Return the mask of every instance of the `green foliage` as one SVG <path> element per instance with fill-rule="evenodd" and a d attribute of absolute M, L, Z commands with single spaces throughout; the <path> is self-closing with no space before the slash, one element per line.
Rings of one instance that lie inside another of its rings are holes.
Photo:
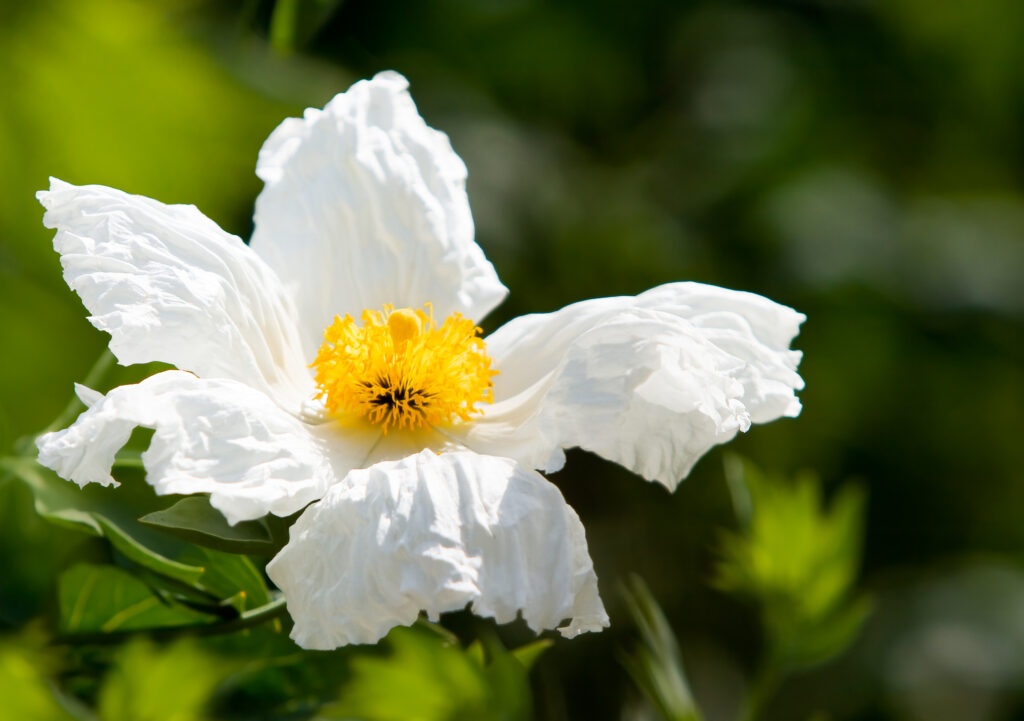
<path fill-rule="evenodd" d="M 37 629 L 30 629 L 16 637 L 0 637 L 0 692 L 5 718 L 29 721 L 96 721 L 95 717 L 80 704 L 66 696 L 54 687 L 50 679 L 54 657 L 43 649 L 43 640 Z"/>
<path fill-rule="evenodd" d="M 36 627 L 15 637 L 0 638 L 0 696 L 3 700 L 3 717 L 23 721 L 205 721 L 211 717 L 206 712 L 216 692 L 226 679 L 237 672 L 241 665 L 240 661 L 204 650 L 195 639 L 180 639 L 163 647 L 145 638 L 137 638 L 116 649 L 98 682 L 95 711 L 91 711 L 80 701 L 59 690 L 51 680 L 60 670 L 54 665 L 54 652 L 46 647 L 47 639 Z"/>
<path fill-rule="evenodd" d="M 452 635 L 432 624 L 420 622 L 412 628 L 399 628 L 390 634 L 384 648 L 361 647 L 335 653 L 305 653 L 266 631 L 220 638 L 217 642 L 183 636 L 165 645 L 139 635 L 95 657 L 102 668 L 87 685 L 89 706 L 59 690 L 52 680 L 62 672 L 63 655 L 57 656 L 37 627 L 16 637 L 0 637 L 0 688 L 6 714 L 28 721 L 204 721 L 211 719 L 358 719 L 365 721 L 501 720 L 516 721 L 530 718 L 529 665 L 551 642 L 540 640 L 509 652 L 492 635 L 463 649 Z M 109 567 L 97 567 L 96 583 L 122 584 Z M 340 700 L 323 705 L 328 696 L 337 697 L 341 683 Z M 309 693 L 318 687 L 329 695 L 321 697 Z M 352 673 L 343 672 L 346 661 Z"/>
<path fill-rule="evenodd" d="M 726 472 L 743 525 L 738 532 L 724 532 L 714 584 L 721 590 L 755 600 L 761 609 L 768 665 L 784 672 L 820 664 L 849 647 L 870 611 L 870 602 L 853 589 L 860 560 L 864 504 L 864 495 L 859 488 L 850 485 L 839 490 L 828 509 L 823 508 L 820 483 L 808 474 L 791 481 L 768 476 L 733 455 L 727 459 Z"/>
<path fill-rule="evenodd" d="M 529 665 L 548 644 L 542 641 L 520 649 L 518 653 L 505 650 L 496 639 L 486 636 L 466 649 L 461 648 L 455 639 L 438 633 L 436 629 L 418 625 L 411 628 L 397 627 L 387 637 L 388 654 L 384 656 L 360 656 L 352 660 L 352 677 L 342 690 L 339 701 L 320 712 L 318 719 L 360 719 L 364 721 L 519 721 L 530 718 Z"/>
<path fill-rule="evenodd" d="M 634 576 L 623 592 L 629 612 L 640 634 L 641 642 L 633 652 L 622 657 L 622 661 L 631 678 L 666 721 L 702 721 L 703 717 L 693 699 L 685 671 L 682 657 L 677 640 L 661 608 L 645 583 L 639 576 Z"/>
<path fill-rule="evenodd" d="M 274 549 L 273 538 L 264 521 L 244 521 L 233 526 L 229 525 L 222 514 L 211 506 L 206 496 L 188 496 L 169 507 L 147 514 L 138 519 L 141 523 L 155 527 L 184 539 L 212 548 L 234 553 L 267 554 Z"/>
<path fill-rule="evenodd" d="M 238 669 L 238 662 L 204 652 L 193 639 L 182 639 L 162 648 L 151 641 L 139 637 L 119 648 L 112 666 L 106 675 L 98 697 L 98 713 L 102 721 L 203 721 L 208 718 L 205 711 L 215 690 L 227 677 Z M 183 683 L 182 671 L 188 669 L 187 683 Z"/>
<path fill-rule="evenodd" d="M 877 528 L 887 529 L 868 570 L 875 575 L 927 562 L 919 576 L 941 573 L 941 558 L 969 551 L 1021 548 L 1024 448 L 1014 437 L 1024 421 L 1021 257 L 1024 199 L 1021 189 L 1022 5 L 1018 0 L 753 3 L 641 3 L 624 14 L 619 3 L 440 2 L 391 4 L 296 0 L 235 4 L 205 0 L 40 0 L 0 4 L 0 133 L 0 333 L 6 349 L 0 383 L 0 446 L 49 423 L 106 338 L 84 321 L 82 305 L 65 286 L 33 193 L 53 174 L 76 183 L 100 182 L 170 202 L 194 203 L 227 229 L 246 236 L 260 182 L 251 171 L 261 142 L 281 118 L 321 104 L 350 81 L 390 66 L 410 75 L 417 102 L 431 124 L 446 131 L 470 169 L 469 188 L 479 240 L 514 293 L 487 323 L 597 295 L 636 293 L 659 282 L 691 279 L 761 292 L 809 314 L 797 345 L 806 352 L 804 415 L 737 438 L 740 450 L 770 467 L 805 465 L 868 478 Z M 188 517 L 140 530 L 134 518 L 160 510 L 135 500 L 150 490 L 130 473 L 122 489 L 58 487 L 80 501 L 106 495 L 135 514 L 34 500 L 63 529 L 39 522 L 21 481 L 1 484 L 0 613 L 4 629 L 47 614 L 60 571 L 82 561 L 114 560 L 162 603 L 209 609 L 215 628 L 240 620 L 241 592 L 255 566 L 234 568 L 214 593 L 173 577 L 210 562 L 159 545 L 162 532 L 219 551 L 265 552 Z M 703 558 L 692 541 L 719 512 L 707 459 L 671 499 L 614 478 L 610 466 L 571 464 L 555 479 L 584 517 L 604 589 L 619 568 L 637 568 L 637 548 L 662 548 L 649 577 L 666 572 L 699 605 L 705 602 Z M 763 562 L 745 559 L 759 571 L 735 575 L 736 593 L 759 602 L 768 627 L 787 627 L 801 649 L 779 651 L 785 657 L 821 658 L 857 631 L 864 607 L 853 591 L 817 624 L 786 617 L 840 594 L 841 577 L 806 578 L 814 603 L 780 583 L 770 623 L 767 598 L 743 584 L 771 575 Z M 336 654 L 303 654 L 267 624 L 258 631 L 276 643 L 268 669 L 251 675 L 252 718 L 307 718 L 338 682 L 324 667 Z M 8 638 L 0 640 L 2 716 L 50 718 L 45 687 L 54 676 Z M 608 633 L 559 648 L 559 672 L 565 679 L 596 671 L 599 681 L 563 693 L 574 718 L 612 718 L 618 691 L 588 658 L 608 653 Z M 994 707 L 1019 713 L 1021 678 L 988 679 Z M 893 637 L 839 686 L 865 688 L 899 641 Z M 667 602 L 673 625 L 689 634 L 708 621 L 721 627 L 731 607 L 685 617 Z M 270 656 L 249 634 L 231 634 L 239 653 Z M 310 56 L 266 52 L 265 36 L 279 52 L 313 44 Z M 824 705 L 840 693 L 822 684 Z"/>
<path fill-rule="evenodd" d="M 32 491 L 37 513 L 48 520 L 71 529 L 108 538 L 113 546 L 129 560 L 156 572 L 187 584 L 196 584 L 203 574 L 203 569 L 175 560 L 173 556 L 182 552 L 183 547 L 136 523 L 128 494 L 95 485 L 79 488 L 39 465 L 30 458 L 3 458 L 4 467 L 22 479 Z M 134 494 L 134 499 L 151 505 L 154 500 L 146 497 L 150 494 Z"/>
<path fill-rule="evenodd" d="M 60 627 L 63 632 L 71 634 L 94 632 L 108 633 L 117 631 L 148 630 L 169 627 L 184 627 L 213 622 L 216 618 L 164 600 L 142 581 L 130 573 L 112 566 L 88 564 L 79 564 L 62 573 L 59 584 L 60 612 Z"/>
<path fill-rule="evenodd" d="M 107 538 L 124 568 L 82 563 L 63 572 L 59 583 L 61 631 L 68 634 L 103 633 L 204 626 L 219 622 L 247 625 L 279 614 L 282 603 L 273 599 L 260 570 L 245 556 L 195 545 L 153 529 L 165 529 L 219 546 L 250 547 L 255 530 L 250 526 L 242 529 L 232 538 L 222 538 L 227 535 L 202 507 L 207 501 L 192 498 L 183 511 L 178 503 L 170 509 L 152 510 L 145 515 L 151 528 L 135 520 L 137 512 L 154 508 L 159 501 L 139 478 L 131 478 L 117 490 L 95 486 L 79 488 L 25 457 L 7 457 L 0 462 L 5 471 L 21 479 L 33 493 L 36 510 L 44 519 L 73 530 Z M 271 535 L 261 525 L 256 525 L 268 540 Z M 263 548 L 270 542 L 260 539 Z"/>
<path fill-rule="evenodd" d="M 553 641 L 545 638 L 540 638 L 535 641 L 513 649 L 510 652 L 522 666 L 528 670 L 532 668 L 544 652 L 553 645 Z"/>
<path fill-rule="evenodd" d="M 313 713 L 332 697 L 321 718 L 360 718 L 366 721 L 487 719 L 514 721 L 530 717 L 528 669 L 551 643 L 543 639 L 509 652 L 490 635 L 463 649 L 453 637 L 431 624 L 421 623 L 414 629 L 396 629 L 388 639 L 392 654 L 385 658 L 373 649 L 351 654 L 349 679 L 337 693 L 343 674 L 313 684 L 302 672 L 284 671 L 314 661 L 291 646 L 267 648 L 263 640 L 255 644 L 270 656 L 246 667 L 213 661 L 191 641 L 180 641 L 163 649 L 137 634 L 226 633 L 265 623 L 284 612 L 284 599 L 272 597 L 261 572 L 246 555 L 227 551 L 270 550 L 278 544 L 287 520 L 228 526 L 205 498 L 187 498 L 165 508 L 139 476 L 137 458 L 128 451 L 115 466 L 121 488 L 76 487 L 23 455 L 2 459 L 3 472 L 22 481 L 32 493 L 37 512 L 43 518 L 66 529 L 106 539 L 115 564 L 77 563 L 60 574 L 58 624 L 63 640 L 78 643 L 118 641 L 127 636 L 129 642 L 114 652 L 109 672 L 98 683 L 95 703 L 100 721 L 175 719 L 202 721 L 212 695 L 231 668 L 241 669 L 243 698 L 260 691 L 283 712 Z M 235 635 L 233 642 L 226 638 L 223 647 L 246 658 L 253 651 Z M 56 705 L 58 697 L 46 690 L 35 702 L 29 693 L 24 703 Z M 181 685 L 180 676 L 186 668 L 188 682 Z"/>

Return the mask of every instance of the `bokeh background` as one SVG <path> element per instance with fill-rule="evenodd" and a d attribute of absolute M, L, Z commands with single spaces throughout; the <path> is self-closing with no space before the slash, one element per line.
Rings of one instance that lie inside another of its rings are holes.
<path fill-rule="evenodd" d="M 523 312 L 549 311 L 582 298 L 638 292 L 658 284 L 686 278 L 761 293 L 808 314 L 796 346 L 804 351 L 803 415 L 753 430 L 728 449 L 784 476 L 811 469 L 830 493 L 850 482 L 868 491 L 860 587 L 873 597 L 875 612 L 844 655 L 787 679 L 768 706 L 768 718 L 981 720 L 1024 718 L 1024 140 L 1024 5 L 1017 0 L 879 0 L 643 1 L 442 0 L 429 2 L 39 0 L 0 3 L 0 440 L 4 450 L 50 423 L 106 344 L 64 282 L 34 195 L 51 174 L 73 183 L 102 183 L 169 202 L 195 204 L 224 228 L 247 238 L 259 182 L 253 172 L 257 150 L 277 123 L 386 68 L 402 71 L 428 124 L 445 131 L 469 168 L 469 192 L 480 241 L 512 295 L 483 325 L 489 330 Z M 762 646 L 755 609 L 711 585 L 721 529 L 737 526 L 723 470 L 724 452 L 716 449 L 674 495 L 584 453 L 572 453 L 566 470 L 552 476 L 582 519 L 614 627 L 603 634 L 553 644 L 531 675 L 539 718 L 645 719 L 637 691 L 619 662 L 632 632 L 618 588 L 631 572 L 644 577 L 678 635 L 694 692 L 710 721 L 732 718 Z M 52 627 L 59 570 L 97 550 L 36 517 L 26 487 L 11 478 L 0 484 L 0 630 L 12 648 L 27 648 L 71 696 L 89 697 L 81 681 L 89 654 L 25 640 Z M 185 688 L 209 681 L 208 669 L 187 653 L 165 668 Z M 132 649 L 156 668 L 161 647 Z"/>

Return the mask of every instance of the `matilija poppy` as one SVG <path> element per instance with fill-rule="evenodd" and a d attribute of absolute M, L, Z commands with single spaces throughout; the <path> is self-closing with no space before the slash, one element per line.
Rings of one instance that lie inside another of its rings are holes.
<path fill-rule="evenodd" d="M 147 480 L 161 494 L 205 493 L 230 523 L 304 510 L 267 572 L 285 594 L 298 644 L 311 649 L 374 642 L 394 626 L 464 607 L 506 623 L 519 614 L 536 630 L 560 627 L 566 637 L 608 626 L 581 523 L 555 486 L 537 472 L 560 469 L 566 448 L 580 446 L 673 489 L 703 453 L 753 424 L 799 414 L 799 352 L 788 349 L 804 316 L 760 296 L 694 283 L 672 283 L 635 296 L 581 301 L 556 312 L 518 317 L 484 339 L 476 325 L 507 293 L 476 241 L 465 187 L 466 169 L 445 135 L 424 124 L 400 75 L 387 71 L 278 126 L 260 151 L 256 171 L 266 184 L 256 203 L 254 234 L 249 245 L 225 232 L 192 206 L 169 205 L 102 186 L 75 186 L 56 180 L 40 195 L 69 286 L 79 294 L 95 326 L 111 334 L 110 349 L 122 365 L 161 361 L 177 367 L 103 394 L 77 386 L 87 408 L 70 428 L 39 437 L 39 461 L 72 482 L 111 484 L 114 457 L 136 425 L 155 429 L 143 459 Z"/>

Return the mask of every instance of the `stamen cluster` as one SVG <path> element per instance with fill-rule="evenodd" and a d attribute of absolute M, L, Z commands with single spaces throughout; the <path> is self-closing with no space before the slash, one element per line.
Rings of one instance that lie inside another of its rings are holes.
<path fill-rule="evenodd" d="M 480 402 L 493 402 L 491 359 L 487 356 L 480 329 L 470 320 L 455 312 L 437 327 L 429 304 L 422 309 L 397 309 L 385 304 L 383 311 L 363 310 L 360 327 L 350 315 L 337 317 L 324 333 L 325 340 L 312 365 L 319 390 L 317 395 L 332 414 L 355 414 L 383 428 L 413 429 L 470 420 L 472 414 L 483 412 L 476 406 Z"/>

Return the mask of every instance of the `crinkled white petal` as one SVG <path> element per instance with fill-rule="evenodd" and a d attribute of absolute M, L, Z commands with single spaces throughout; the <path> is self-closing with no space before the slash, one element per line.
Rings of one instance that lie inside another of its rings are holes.
<path fill-rule="evenodd" d="M 487 349 L 500 373 L 494 380 L 495 404 L 485 407 L 482 420 L 449 430 L 451 436 L 480 453 L 502 453 L 544 471 L 558 470 L 564 461 L 564 447 L 583 447 L 673 489 L 705 452 L 755 423 L 798 414 L 801 406 L 794 393 L 804 385 L 796 369 L 802 354 L 787 347 L 805 316 L 760 296 L 693 283 L 663 285 L 640 295 L 583 301 L 551 314 L 520 316 L 486 338 Z"/>
<path fill-rule="evenodd" d="M 446 135 L 427 126 L 418 113 L 402 76 L 386 71 L 367 81 L 361 81 L 329 102 L 323 110 L 308 109 L 302 119 L 286 119 L 270 136 L 260 152 L 257 173 L 266 183 L 257 201 L 252 246 L 283 278 L 300 311 L 307 356 L 321 345 L 323 330 L 337 314 L 358 317 L 362 310 L 389 303 L 399 307 L 418 307 L 429 302 L 440 319 L 455 311 L 478 321 L 508 293 L 474 239 L 474 229 L 465 187 L 467 168 L 453 150 Z"/>
<path fill-rule="evenodd" d="M 744 386 L 742 401 L 750 414 L 752 423 L 770 422 L 781 417 L 796 417 L 801 412 L 801 403 L 794 393 L 805 385 L 796 371 L 803 353 L 789 348 L 806 316 L 790 308 L 753 293 L 738 291 L 699 283 L 689 282 L 662 285 L 636 297 L 641 307 L 670 312 L 688 320 L 714 345 L 741 360 L 742 364 L 733 375 Z"/>
<path fill-rule="evenodd" d="M 161 361 L 202 376 L 233 379 L 270 392 L 289 406 L 312 392 L 312 380 L 299 344 L 295 310 L 274 272 L 236 236 L 226 233 L 193 206 L 169 205 L 102 186 L 74 186 L 52 178 L 50 190 L 36 194 L 46 209 L 44 225 L 57 230 L 53 245 L 60 255 L 67 284 L 80 295 L 96 327 L 111 334 L 110 349 L 122 365 Z"/>
<path fill-rule="evenodd" d="M 291 637 L 304 648 L 329 649 L 348 644 L 377 642 L 394 626 L 413 624 L 422 609 L 431 617 L 472 604 L 472 611 L 504 623 L 515 619 L 518 610 L 533 630 L 553 628 L 569 618 L 561 632 L 568 637 L 608 626 L 580 521 L 555 487 L 535 472 L 509 459 L 478 455 L 467 451 L 439 454 L 427 450 L 416 455 L 352 472 L 320 501 L 307 509 L 292 528 L 289 542 L 267 567 L 268 576 L 285 592 L 288 608 L 295 624 Z"/>
<path fill-rule="evenodd" d="M 210 493 L 212 505 L 220 510 L 231 524 L 272 513 L 287 517 L 323 495 L 329 486 L 365 460 L 380 432 L 369 429 L 340 430 L 333 423 L 314 427 L 281 410 L 268 396 L 244 384 L 224 379 L 201 379 L 183 371 L 165 371 L 136 384 L 118 387 L 101 397 L 90 396 L 91 404 L 68 429 L 42 435 L 37 441 L 40 463 L 82 486 L 89 483 L 118 485 L 110 473 L 117 451 L 125 444 L 136 425 L 154 429 L 151 445 L 142 455 L 147 480 L 159 494 Z"/>

